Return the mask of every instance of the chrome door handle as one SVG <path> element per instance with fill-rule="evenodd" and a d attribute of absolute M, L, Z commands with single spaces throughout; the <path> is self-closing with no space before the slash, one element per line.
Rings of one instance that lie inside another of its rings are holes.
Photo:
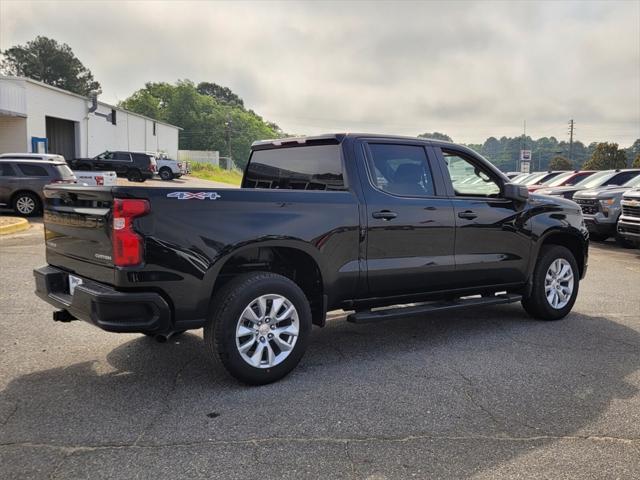
<path fill-rule="evenodd" d="M 372 213 L 372 217 L 376 219 L 390 220 L 396 218 L 398 214 L 394 212 L 387 210 L 383 210 L 381 211 L 377 211 Z"/>
<path fill-rule="evenodd" d="M 471 220 L 477 218 L 477 214 L 475 212 L 468 210 L 467 211 L 461 212 L 458 213 L 458 217 L 463 219 L 467 219 Z"/>

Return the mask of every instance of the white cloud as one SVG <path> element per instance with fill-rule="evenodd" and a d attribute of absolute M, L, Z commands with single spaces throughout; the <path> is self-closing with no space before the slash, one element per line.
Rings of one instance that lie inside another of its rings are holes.
<path fill-rule="evenodd" d="M 518 135 L 525 118 L 532 136 L 565 136 L 568 118 L 576 119 L 578 138 L 584 141 L 611 140 L 627 145 L 640 136 L 640 2 L 610 2 L 322 2 L 297 3 L 247 2 L 30 2 L 3 0 L 0 4 L 0 48 L 26 42 L 40 33 L 68 43 L 103 85 L 105 101 L 124 99 L 147 81 L 204 80 L 226 85 L 243 97 L 248 106 L 290 132 L 311 134 L 326 131 L 371 131 L 414 135 L 424 131 L 444 131 L 460 142 L 478 142 L 491 135 Z"/>

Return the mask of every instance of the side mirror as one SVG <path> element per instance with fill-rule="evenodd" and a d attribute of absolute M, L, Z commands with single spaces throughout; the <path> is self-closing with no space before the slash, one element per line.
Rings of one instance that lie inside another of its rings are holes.
<path fill-rule="evenodd" d="M 524 202 L 529 198 L 529 192 L 527 186 L 510 183 L 505 183 L 503 186 L 503 196 L 508 199 Z"/>

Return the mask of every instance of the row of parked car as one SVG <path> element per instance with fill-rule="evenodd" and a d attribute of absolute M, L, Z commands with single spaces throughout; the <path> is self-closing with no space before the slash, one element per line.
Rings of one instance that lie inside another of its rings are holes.
<path fill-rule="evenodd" d="M 117 176 L 124 177 L 131 181 L 142 182 L 157 175 L 163 180 L 171 180 L 189 172 L 188 164 L 175 161 L 163 155 L 144 152 L 120 152 L 104 152 L 96 157 L 67 160 L 61 155 L 53 154 L 23 153 L 6 153 L 0 155 L 0 205 L 12 207 L 16 213 L 26 216 L 36 215 L 41 211 L 43 202 L 42 189 L 47 184 L 81 183 L 88 185 L 115 185 Z"/>
<path fill-rule="evenodd" d="M 592 240 L 601 241 L 614 237 L 619 244 L 625 247 L 631 247 L 640 245 L 640 169 L 618 169 L 601 171 L 559 171 L 537 172 L 526 174 L 510 173 L 512 183 L 526 185 L 529 191 L 544 195 L 559 196 L 575 201 L 581 208 Z"/>

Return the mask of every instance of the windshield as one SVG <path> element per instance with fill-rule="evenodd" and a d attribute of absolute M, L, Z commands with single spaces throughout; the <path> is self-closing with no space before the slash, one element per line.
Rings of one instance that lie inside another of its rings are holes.
<path fill-rule="evenodd" d="M 531 175 L 523 181 L 518 183 L 525 185 L 532 185 L 537 184 L 539 180 L 548 175 L 548 172 L 544 172 L 540 173 L 540 172 Z"/>
<path fill-rule="evenodd" d="M 66 165 L 57 165 L 56 168 L 57 170 L 60 174 L 62 179 L 74 179 L 76 178 L 72 170 Z"/>
<path fill-rule="evenodd" d="M 566 180 L 571 177 L 575 173 L 573 172 L 565 172 L 546 181 L 542 183 L 543 185 L 548 186 L 558 186 L 563 184 L 565 180 Z"/>
<path fill-rule="evenodd" d="M 610 177 L 615 174 L 615 172 L 609 171 L 603 171 L 594 174 L 579 182 L 574 186 L 582 188 L 592 188 L 597 187 L 601 185 Z"/>
<path fill-rule="evenodd" d="M 639 187 L 640 185 L 640 175 L 639 175 L 635 177 L 623 184 L 622 187 Z"/>

